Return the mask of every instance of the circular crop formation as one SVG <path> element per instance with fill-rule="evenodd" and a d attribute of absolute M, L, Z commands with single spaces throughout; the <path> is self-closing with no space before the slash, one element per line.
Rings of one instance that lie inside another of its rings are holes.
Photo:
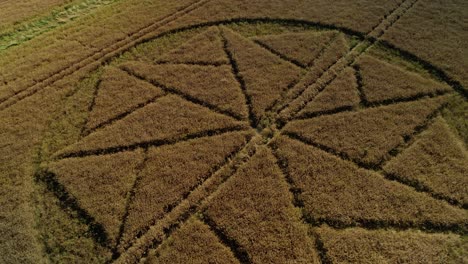
<path fill-rule="evenodd" d="M 301 25 L 254 23 L 201 27 L 164 36 L 136 47 L 96 73 L 95 90 L 90 90 L 89 112 L 76 129 L 78 135 L 53 154 L 40 177 L 54 193 L 89 225 L 97 241 L 114 253 L 114 258 L 140 250 L 147 261 L 158 263 L 189 263 L 191 259 L 204 263 L 216 259 L 218 263 L 311 263 L 315 261 L 351 261 L 375 263 L 383 259 L 403 258 L 409 261 L 437 256 L 456 259 L 460 244 L 457 233 L 467 233 L 467 152 L 440 112 L 457 95 L 449 85 L 434 76 L 417 62 L 403 58 L 390 48 L 333 30 Z M 380 255 L 368 253 L 377 248 Z"/>

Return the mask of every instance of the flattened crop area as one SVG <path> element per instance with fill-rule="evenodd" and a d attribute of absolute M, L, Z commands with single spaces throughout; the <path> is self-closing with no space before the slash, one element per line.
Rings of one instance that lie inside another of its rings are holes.
<path fill-rule="evenodd" d="M 65 245 L 82 237 L 90 237 L 88 256 L 82 256 L 81 261 L 128 263 L 463 263 L 467 259 L 468 205 L 468 154 L 462 134 L 464 130 L 454 126 L 450 114 L 466 103 L 464 98 L 436 73 L 412 57 L 403 57 L 385 45 L 379 45 L 379 38 L 394 21 L 391 15 L 366 36 L 351 35 L 336 28 L 303 23 L 272 21 L 226 22 L 192 27 L 161 35 L 137 45 L 95 70 L 77 84 L 75 89 L 65 97 L 62 111 L 51 121 L 38 155 L 36 182 L 49 197 L 45 204 L 63 213 L 62 222 L 72 222 L 76 232 L 65 236 L 59 227 L 41 234 L 48 254 L 56 257 L 62 251 L 75 257 L 67 259 L 80 260 L 79 251 L 74 252 Z M 61 238 L 54 240 L 46 237 L 54 235 Z"/>

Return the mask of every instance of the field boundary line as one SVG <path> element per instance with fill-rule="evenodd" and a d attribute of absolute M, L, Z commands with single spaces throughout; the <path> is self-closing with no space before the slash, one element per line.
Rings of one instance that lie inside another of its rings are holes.
<path fill-rule="evenodd" d="M 318 251 L 321 264 L 331 264 L 333 263 L 330 258 L 327 254 L 328 251 L 321 237 L 318 233 L 314 232 L 309 236 L 313 236 L 311 237 L 315 239 L 314 240 L 315 246 Z"/>
<path fill-rule="evenodd" d="M 157 100 L 161 98 L 166 96 L 168 94 L 163 94 L 161 95 L 157 95 L 150 99 L 135 106 L 128 110 L 109 119 L 92 128 L 86 128 L 87 122 L 83 128 L 82 137 L 84 137 L 94 132 L 110 125 L 122 119 L 136 111 L 150 104 L 157 102 Z"/>
<path fill-rule="evenodd" d="M 364 108 L 369 106 L 369 104 L 366 93 L 364 91 L 364 87 L 363 82 L 361 69 L 360 69 L 359 65 L 356 64 L 352 66 L 356 80 L 357 86 L 357 91 L 359 95 L 360 100 L 359 105 L 360 108 Z"/>
<path fill-rule="evenodd" d="M 121 223 L 119 227 L 119 232 L 117 237 L 116 242 L 115 248 L 112 249 L 112 258 L 115 258 L 118 254 L 117 250 L 122 242 L 122 237 L 124 233 L 124 229 L 128 219 L 130 206 L 133 202 L 134 198 L 136 194 L 136 189 L 139 183 L 143 177 L 142 173 L 148 161 L 148 148 L 143 149 L 143 158 L 140 164 L 138 165 L 135 179 L 134 180 L 125 203 L 125 210 L 121 220 Z"/>
<path fill-rule="evenodd" d="M 407 221 L 403 222 L 399 221 L 368 220 L 364 219 L 355 219 L 354 222 L 356 223 L 348 223 L 334 219 L 322 218 L 312 218 L 308 217 L 307 222 L 310 225 L 314 227 L 318 227 L 325 224 L 335 229 L 341 230 L 351 228 L 364 228 L 368 230 L 386 230 L 391 229 L 399 231 L 404 231 L 417 229 L 426 233 L 446 233 L 448 232 L 460 235 L 464 235 L 468 234 L 466 224 L 461 225 L 459 224 L 436 224 L 428 222 L 416 223 L 417 222 Z"/>
<path fill-rule="evenodd" d="M 159 139 L 147 141 L 120 146 L 116 146 L 105 148 L 82 151 L 72 152 L 61 154 L 54 157 L 56 159 L 79 158 L 90 156 L 103 155 L 114 154 L 120 152 L 132 151 L 139 148 L 153 147 L 154 146 L 172 145 L 176 144 L 180 142 L 191 140 L 199 138 L 210 137 L 227 133 L 231 132 L 246 131 L 251 128 L 240 125 L 235 125 L 219 129 L 209 130 L 205 130 L 197 133 L 193 133 L 177 137 L 166 139 Z"/>
<path fill-rule="evenodd" d="M 417 136 L 426 130 L 435 120 L 435 119 L 446 106 L 447 106 L 448 102 L 445 102 L 426 117 L 426 120 L 420 125 L 414 128 L 412 133 L 404 137 L 404 142 L 396 146 L 388 152 L 388 157 L 381 160 L 381 161 L 378 165 L 379 170 L 388 162 L 394 157 L 396 156 L 413 144 L 416 140 Z"/>
<path fill-rule="evenodd" d="M 331 110 L 321 111 L 309 113 L 304 113 L 296 116 L 290 121 L 299 120 L 303 120 L 316 118 L 321 116 L 339 114 L 337 113 L 355 111 L 357 110 L 360 111 L 373 108 L 377 108 L 381 107 L 386 106 L 396 105 L 401 103 L 414 102 L 427 98 L 434 98 L 443 96 L 457 94 L 453 91 L 437 91 L 430 93 L 421 93 L 408 97 L 389 99 L 376 102 L 371 102 L 373 103 L 368 102 L 359 105 L 359 107 L 346 106 L 337 108 Z"/>
<path fill-rule="evenodd" d="M 374 164 L 369 164 L 361 162 L 358 160 L 351 158 L 348 154 L 334 150 L 334 149 L 319 143 L 313 141 L 308 139 L 301 136 L 296 133 L 283 131 L 282 134 L 292 139 L 299 141 L 303 143 L 314 147 L 340 158 L 342 160 L 351 162 L 357 165 L 362 168 L 364 168 L 368 170 L 377 170 Z"/>
<path fill-rule="evenodd" d="M 101 223 L 97 222 L 95 218 L 89 214 L 87 210 L 83 209 L 79 204 L 78 200 L 71 194 L 70 194 L 65 186 L 60 183 L 55 174 L 49 171 L 45 170 L 40 170 L 35 173 L 34 177 L 36 182 L 40 182 L 44 184 L 47 190 L 48 190 L 55 195 L 59 201 L 60 207 L 63 209 L 69 209 L 77 214 L 76 218 L 80 219 L 89 229 L 90 235 L 96 242 L 102 246 L 110 249 L 108 241 L 108 235 L 104 227 Z"/>
<path fill-rule="evenodd" d="M 185 100 L 203 107 L 208 109 L 212 111 L 232 118 L 238 121 L 245 121 L 241 116 L 228 110 L 224 110 L 213 104 L 206 102 L 188 94 L 181 91 L 175 88 L 169 87 L 157 81 L 153 80 L 148 80 L 143 76 L 125 67 L 121 67 L 121 69 L 131 75 L 138 79 L 148 83 L 156 87 L 162 89 L 166 93 L 176 95 L 181 98 Z"/>
<path fill-rule="evenodd" d="M 311 119 L 315 118 L 328 115 L 332 115 L 344 112 L 350 112 L 356 109 L 352 106 L 342 106 L 344 107 L 340 107 L 330 110 L 318 111 L 310 113 L 306 113 L 296 117 L 290 121 L 299 120 Z"/>
<path fill-rule="evenodd" d="M 225 53 L 228 58 L 231 68 L 233 74 L 238 83 L 241 90 L 243 94 L 245 99 L 245 103 L 248 109 L 248 117 L 250 125 L 254 129 L 256 126 L 258 121 L 253 111 L 252 98 L 247 91 L 247 87 L 245 81 L 241 75 L 240 76 L 240 71 L 237 62 L 234 58 L 232 51 L 229 48 L 229 42 L 225 35 L 226 28 L 221 28 L 220 33 L 223 43 L 223 48 Z"/>
<path fill-rule="evenodd" d="M 221 243 L 231 251 L 240 264 L 248 264 L 252 263 L 251 259 L 247 251 L 244 250 L 235 239 L 231 238 L 227 235 L 226 235 L 222 229 L 218 227 L 214 221 L 212 219 L 205 215 L 203 215 L 203 219 L 202 220 L 209 228 L 221 242 Z"/>
<path fill-rule="evenodd" d="M 305 68 L 309 67 L 304 65 L 298 61 L 294 59 L 291 59 L 279 52 L 271 48 L 265 44 L 258 40 L 251 40 L 252 42 L 256 44 L 260 47 L 277 57 L 284 61 L 288 63 L 290 63 L 302 69 L 307 69 Z"/>
<path fill-rule="evenodd" d="M 92 97 L 92 99 L 87 109 L 87 115 L 84 123 L 82 128 L 81 129 L 80 133 L 80 137 L 83 137 L 84 136 L 86 132 L 86 128 L 90 120 L 90 116 L 95 107 L 96 101 L 100 88 L 102 80 L 99 78 L 95 85 Z"/>
<path fill-rule="evenodd" d="M 292 204 L 295 208 L 299 210 L 300 214 L 300 219 L 303 223 L 302 224 L 308 225 L 307 218 L 304 213 L 304 202 L 299 197 L 303 190 L 294 187 L 295 183 L 294 179 L 291 176 L 288 169 L 289 165 L 287 161 L 280 158 L 277 152 L 277 148 L 274 145 L 274 141 L 271 141 L 268 145 L 272 154 L 275 157 L 277 166 L 280 168 L 283 177 L 289 188 L 289 192 L 291 193 L 292 197 Z M 308 236 L 314 241 L 316 253 L 320 259 L 322 264 L 326 264 L 331 263 L 327 257 L 327 253 L 323 246 L 323 243 L 320 243 L 319 236 L 317 233 L 310 229 Z"/>
<path fill-rule="evenodd" d="M 165 60 L 157 60 L 153 62 L 153 63 L 157 65 L 180 65 L 193 66 L 197 66 L 204 67 L 202 66 L 211 67 L 215 67 L 228 66 L 231 64 L 227 63 L 218 63 L 214 62 L 210 63 L 204 62 L 196 62 L 192 61 L 178 62 L 173 62 Z"/>
<path fill-rule="evenodd" d="M 283 177 L 289 188 L 289 192 L 291 193 L 293 198 L 292 200 L 292 204 L 297 208 L 302 208 L 304 203 L 303 202 L 299 197 L 298 194 L 302 191 L 292 186 L 294 185 L 294 181 L 292 177 L 290 175 L 288 170 L 289 164 L 284 160 L 280 158 L 277 152 L 276 146 L 272 146 L 274 145 L 274 141 L 271 141 L 268 145 L 269 148 L 276 160 L 276 163 L 280 169 L 283 175 Z M 302 212 L 301 215 L 303 217 Z"/>
<path fill-rule="evenodd" d="M 38 81 L 34 85 L 24 88 L 7 98 L 0 100 L 0 111 L 4 110 L 21 101 L 33 95 L 44 88 L 66 77 L 83 68 L 96 63 L 99 65 L 114 57 L 116 55 L 132 47 L 136 43 L 142 41 L 150 35 L 156 30 L 182 17 L 206 4 L 212 0 L 198 0 L 178 10 L 174 13 L 166 16 L 146 26 L 131 34 L 127 37 L 91 54 L 68 66 L 57 71 L 48 77 Z"/>
<path fill-rule="evenodd" d="M 382 171 L 381 173 L 387 180 L 391 181 L 395 181 L 400 183 L 411 187 L 419 192 L 427 193 L 432 197 L 439 200 L 443 200 L 454 206 L 455 206 L 461 209 L 468 210 L 468 204 L 460 202 L 442 193 L 440 193 L 427 186 L 422 182 L 418 180 L 406 179 L 396 174 L 389 173 Z"/>
<path fill-rule="evenodd" d="M 418 63 L 427 71 L 434 76 L 441 82 L 446 82 L 454 90 L 462 96 L 463 96 L 465 100 L 468 100 L 468 89 L 465 89 L 461 83 L 457 80 L 451 77 L 445 73 L 445 71 L 429 62 L 413 54 L 390 43 L 386 41 L 378 39 L 375 44 L 380 45 L 385 48 L 396 51 L 398 52 L 399 56 L 407 60 L 413 61 Z"/>

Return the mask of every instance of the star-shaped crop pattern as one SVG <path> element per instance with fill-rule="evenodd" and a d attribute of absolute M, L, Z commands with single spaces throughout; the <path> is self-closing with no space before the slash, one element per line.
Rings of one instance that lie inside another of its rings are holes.
<path fill-rule="evenodd" d="M 431 244 L 435 238 L 410 231 L 401 233 L 385 229 L 424 229 L 466 232 L 467 214 L 462 208 L 467 204 L 467 154 L 438 113 L 450 97 L 452 90 L 448 85 L 367 53 L 361 54 L 340 68 L 340 61 L 353 52 L 348 35 L 333 30 L 288 32 L 274 35 L 261 35 L 248 38 L 226 27 L 208 27 L 182 44 L 154 60 L 148 58 L 129 60 L 104 68 L 81 141 L 60 150 L 47 168 L 49 176 L 90 220 L 104 243 L 118 256 L 133 248 L 156 249 L 148 253 L 148 262 L 186 263 L 187 259 L 200 263 L 314 263 L 325 257 L 319 252 L 327 251 L 327 258 L 340 258 L 336 243 L 357 243 L 352 237 L 368 237 L 368 241 L 395 241 L 414 236 Z"/>

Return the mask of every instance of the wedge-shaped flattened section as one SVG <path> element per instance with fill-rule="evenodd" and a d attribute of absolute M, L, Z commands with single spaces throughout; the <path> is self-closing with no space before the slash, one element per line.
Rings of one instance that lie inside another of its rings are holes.
<path fill-rule="evenodd" d="M 258 45 L 247 39 L 228 29 L 224 29 L 223 34 L 227 40 L 227 47 L 232 55 L 235 64 L 239 71 L 240 78 L 245 82 L 245 87 L 247 95 L 251 98 L 252 110 L 256 119 L 260 120 L 267 108 L 272 106 L 275 101 L 280 99 L 281 95 L 288 87 L 292 83 L 300 77 L 301 73 L 301 69 L 293 64 L 283 60 Z"/>
<path fill-rule="evenodd" d="M 155 98 L 164 94 L 162 90 L 150 84 L 133 77 L 123 71 L 113 67 L 106 68 L 106 69 L 101 78 L 95 103 L 89 118 L 87 125 L 87 129 L 92 129 L 137 107 L 146 103 Z"/>
<path fill-rule="evenodd" d="M 203 264 L 209 263 L 216 264 L 235 264 L 240 262 L 234 257 L 234 255 L 231 250 L 222 244 L 218 237 L 210 230 L 208 226 L 195 218 L 191 218 L 176 231 L 169 238 L 166 242 L 162 244 L 154 254 L 150 254 L 146 262 L 149 264 L 156 263 L 161 264 L 168 263 L 166 264 L 180 263 Z"/>
<path fill-rule="evenodd" d="M 435 112 L 448 99 L 445 97 L 438 97 L 431 99 L 425 99 L 418 101 L 366 109 L 356 112 L 349 112 L 319 117 L 311 119 L 294 121 L 290 123 L 285 127 L 285 131 L 296 135 L 308 141 L 318 144 L 323 145 L 336 151 L 347 155 L 351 158 L 367 164 L 378 164 L 384 159 L 388 157 L 390 151 L 404 142 L 404 137 L 411 135 L 417 127 L 423 125 L 429 116 Z"/>
<path fill-rule="evenodd" d="M 127 198 L 135 180 L 139 167 L 143 160 L 143 150 L 137 150 L 137 151 L 98 156 L 93 156 L 82 158 L 73 158 L 60 160 L 49 165 L 48 170 L 55 175 L 57 180 L 71 196 L 75 197 L 80 207 L 90 214 L 98 223 L 102 224 L 106 231 L 111 245 L 115 246 L 119 233 L 120 226 L 125 212 Z"/>
<path fill-rule="evenodd" d="M 421 185 L 431 190 L 436 193 L 457 201 L 462 204 L 468 204 L 468 155 L 464 147 L 453 134 L 448 126 L 443 119 L 439 117 L 430 127 L 427 131 L 423 132 L 416 142 L 394 159 L 389 162 L 384 168 L 386 172 L 394 175 L 407 181 Z"/>
<path fill-rule="evenodd" d="M 220 130 L 239 129 L 246 127 L 244 123 L 237 121 L 230 117 L 213 112 L 206 108 L 182 99 L 179 96 L 169 95 L 159 99 L 143 108 L 139 109 L 122 119 L 109 126 L 95 132 L 89 135 L 79 142 L 59 152 L 58 155 L 66 155 L 79 152 L 89 152 L 102 151 L 108 149 L 119 149 L 123 147 L 131 147 L 140 144 L 161 144 L 179 139 L 183 139 L 192 135 L 198 135 L 203 136 L 204 133 Z"/>
<path fill-rule="evenodd" d="M 322 112 L 332 111 L 337 109 L 350 108 L 357 106 L 360 102 L 360 98 L 358 90 L 356 76 L 353 68 L 347 68 L 334 80 L 319 94 L 302 110 L 299 115 L 304 115 Z"/>
<path fill-rule="evenodd" d="M 341 230 L 336 230 L 325 226 L 315 229 L 319 235 L 328 259 L 332 263 L 360 263 L 364 264 L 385 263 L 465 263 L 463 252 L 468 251 L 468 243 L 462 239 L 459 235 L 451 234 L 430 234 L 417 231 L 367 230 L 360 228 L 353 228 Z"/>
<path fill-rule="evenodd" d="M 285 57 L 299 64 L 304 67 L 310 66 L 313 62 L 327 46 L 337 33 L 333 31 L 326 31 L 324 32 L 315 32 L 293 33 L 263 36 L 254 38 L 254 40 L 264 45 Z"/>
<path fill-rule="evenodd" d="M 213 222 L 220 231 L 237 242 L 243 251 L 246 251 L 252 263 L 318 263 L 316 253 L 314 249 L 314 244 L 307 235 L 307 228 L 300 222 L 300 213 L 292 204 L 293 198 L 289 191 L 288 186 L 275 159 L 267 148 L 261 148 L 252 158 L 249 163 L 240 169 L 219 191 L 212 199 L 205 212 L 209 220 Z"/>
<path fill-rule="evenodd" d="M 232 132 L 221 135 L 197 139 L 184 142 L 173 145 L 151 148 L 148 153 L 147 161 L 135 190 L 135 195 L 129 210 L 128 219 L 126 223 L 123 239 L 124 245 L 131 241 L 134 237 L 146 230 L 146 228 L 159 219 L 186 196 L 192 190 L 218 168 L 225 163 L 228 157 L 241 149 L 245 144 L 248 136 L 247 132 Z"/>
<path fill-rule="evenodd" d="M 319 55 L 316 60 L 314 60 L 312 65 L 311 65 L 310 69 L 300 81 L 294 88 L 292 92 L 296 93 L 301 91 L 305 89 L 310 85 L 317 81 L 324 72 L 335 63 L 349 51 L 349 44 L 346 39 L 344 34 L 335 32 L 334 36 L 331 40 L 329 44 Z"/>
<path fill-rule="evenodd" d="M 370 102 L 379 102 L 389 100 L 402 99 L 420 95 L 433 94 L 450 91 L 451 87 L 444 83 L 439 82 L 426 78 L 414 73 L 369 56 L 364 56 L 359 59 L 358 64 L 362 78 L 362 89 L 366 98 Z"/>
<path fill-rule="evenodd" d="M 228 64 L 229 60 L 224 50 L 224 44 L 218 28 L 216 27 L 212 27 L 189 40 L 185 43 L 161 57 L 161 60 L 165 62 L 182 63 L 189 63 L 212 64 L 216 65 L 223 64 Z"/>
<path fill-rule="evenodd" d="M 313 221 L 325 221 L 333 224 L 345 226 L 350 225 L 392 225 L 409 227 L 413 226 L 428 225 L 432 227 L 441 227 L 450 228 L 454 227 L 466 229 L 466 224 L 468 220 L 468 214 L 464 211 L 450 205 L 444 201 L 437 200 L 426 194 L 418 192 L 407 186 L 394 181 L 389 181 L 379 174 L 358 167 L 351 162 L 343 160 L 324 151 L 295 140 L 285 137 L 281 137 L 274 143 L 279 158 L 287 166 L 286 170 L 293 183 L 293 187 L 300 191 L 298 198 L 304 204 L 304 208 L 308 218 Z"/>
<path fill-rule="evenodd" d="M 130 62 L 122 65 L 122 67 L 136 75 L 154 83 L 159 83 L 164 86 L 190 96 L 208 104 L 230 113 L 241 118 L 248 118 L 248 111 L 245 99 L 240 86 L 233 74 L 230 66 L 208 66 L 186 65 L 177 64 L 173 65 L 168 64 L 156 65 L 151 65 L 139 62 Z"/>

